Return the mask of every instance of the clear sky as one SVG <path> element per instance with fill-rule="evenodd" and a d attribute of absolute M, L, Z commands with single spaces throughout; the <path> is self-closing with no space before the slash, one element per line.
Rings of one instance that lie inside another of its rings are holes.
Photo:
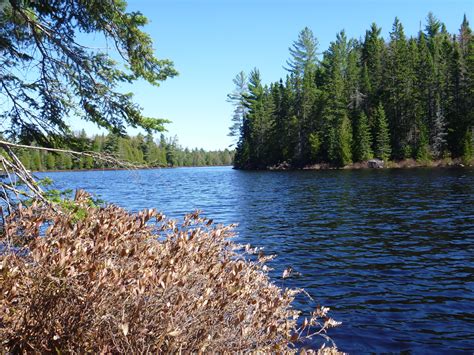
<path fill-rule="evenodd" d="M 156 88 L 141 82 L 126 88 L 136 94 L 136 99 L 148 116 L 168 118 L 173 122 L 167 126 L 167 135 L 177 135 L 182 146 L 210 149 L 223 149 L 233 142 L 227 135 L 233 107 L 226 100 L 226 95 L 233 90 L 232 80 L 239 71 L 243 70 L 248 73 L 254 67 L 259 68 L 264 82 L 269 83 L 287 75 L 283 67 L 289 56 L 288 48 L 297 37 L 300 30 L 307 26 L 311 28 L 320 43 L 320 51 L 324 51 L 340 30 L 345 29 L 348 37 L 362 38 L 373 21 L 382 27 L 382 35 L 387 39 L 395 16 L 399 16 L 407 35 L 415 35 L 423 24 L 429 11 L 445 23 L 450 33 L 457 32 L 465 13 L 474 28 L 474 0 L 361 0 L 357 1 L 343 0 L 195 0 L 128 0 L 130 11 L 141 11 L 151 22 L 144 28 L 154 39 L 157 57 L 172 59 L 180 75 L 163 83 L 160 87 Z"/>

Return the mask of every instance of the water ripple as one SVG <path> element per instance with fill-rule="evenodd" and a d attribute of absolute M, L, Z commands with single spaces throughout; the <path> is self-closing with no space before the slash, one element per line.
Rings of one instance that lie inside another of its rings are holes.
<path fill-rule="evenodd" d="M 438 353 L 472 353 L 474 349 L 474 194 L 474 169 L 438 169 L 276 172 L 245 172 L 224 168 L 185 168 L 129 172 L 121 171 L 50 173 L 58 188 L 83 188 L 99 195 L 106 200 L 134 210 L 157 207 L 167 215 L 179 217 L 194 209 L 202 209 L 207 216 L 221 223 L 238 223 L 239 241 L 265 247 L 268 253 L 277 255 L 272 274 L 276 283 L 282 284 L 278 276 L 289 264 L 302 275 L 286 281 L 284 286 L 304 287 L 316 301 L 311 303 L 307 298 L 299 298 L 297 307 L 307 312 L 318 303 L 332 307 L 335 318 L 344 322 L 343 327 L 333 330 L 332 335 L 341 349 L 353 353 L 381 352 Z"/>

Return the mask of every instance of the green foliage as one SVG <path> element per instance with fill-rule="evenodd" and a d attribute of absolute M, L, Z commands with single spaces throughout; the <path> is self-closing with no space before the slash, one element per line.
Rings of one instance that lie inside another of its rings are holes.
<path fill-rule="evenodd" d="M 245 105 L 245 96 L 248 95 L 248 80 L 246 74 L 242 71 L 236 75 L 236 77 L 232 80 L 235 86 L 235 90 L 231 93 L 227 95 L 227 101 L 231 103 L 234 107 L 234 113 L 232 119 L 232 125 L 229 129 L 229 136 L 238 138 L 240 134 L 240 130 L 243 122 L 247 113 L 247 109 Z"/>
<path fill-rule="evenodd" d="M 357 118 L 354 127 L 354 138 L 353 147 L 354 161 L 364 161 L 368 160 L 372 158 L 372 152 L 371 147 L 372 139 L 370 129 L 368 122 L 368 118 L 363 111 Z"/>
<path fill-rule="evenodd" d="M 234 152 L 227 149 L 216 151 L 205 151 L 201 149 L 184 149 L 180 146 L 176 137 L 166 140 L 163 135 L 161 142 L 155 142 L 152 135 L 131 137 L 120 137 L 114 134 L 105 135 L 97 135 L 90 138 L 86 136 L 84 132 L 80 132 L 75 138 L 82 142 L 83 149 L 99 153 L 110 154 L 121 160 L 149 167 L 186 166 L 199 166 L 232 165 Z M 28 170 L 39 171 L 43 170 L 98 169 L 116 167 L 89 156 L 72 156 L 67 153 L 49 153 L 32 149 L 22 149 L 18 153 L 20 159 Z"/>
<path fill-rule="evenodd" d="M 462 154 L 462 159 L 465 164 L 470 164 L 474 156 L 474 146 L 473 135 L 472 131 L 467 130 L 469 131 L 466 131 L 465 135 L 462 141 L 462 145 L 463 149 Z"/>
<path fill-rule="evenodd" d="M 416 149 L 416 159 L 421 162 L 427 162 L 431 160 L 431 158 L 429 150 L 429 142 L 427 130 L 426 126 L 422 123 L 420 123 L 419 126 L 419 136 L 418 143 Z"/>
<path fill-rule="evenodd" d="M 474 39 L 466 17 L 457 36 L 448 34 L 443 23 L 430 12 L 424 32 L 420 31 L 416 37 L 408 38 L 399 19 L 395 19 L 389 39 L 385 41 L 381 36 L 381 29 L 373 23 L 362 41 L 347 38 L 344 31 L 338 33 L 336 39 L 323 54 L 322 60 L 318 59 L 316 39 L 309 28 L 303 29 L 290 49 L 290 58 L 287 62 L 289 76 L 267 86 L 261 82 L 260 77 L 251 79 L 249 94 L 243 96 L 248 115 L 232 130 L 240 132 L 234 163 L 235 168 L 258 169 L 285 163 L 298 167 L 320 162 L 342 167 L 350 162 L 367 160 L 374 156 L 385 160 L 414 158 L 426 162 L 432 158 L 437 159 L 447 156 L 469 162 L 473 154 L 474 92 Z"/>
<path fill-rule="evenodd" d="M 306 27 L 298 34 L 298 40 L 293 43 L 292 47 L 289 48 L 291 59 L 287 61 L 288 69 L 291 73 L 297 77 L 303 77 L 306 72 L 311 70 L 313 66 L 317 63 L 317 57 L 318 41 L 310 28 Z"/>
<path fill-rule="evenodd" d="M 311 158 L 312 160 L 316 160 L 318 158 L 320 151 L 322 143 L 320 138 L 318 134 L 313 132 L 314 133 L 311 133 L 309 137 L 309 141 L 311 152 Z"/>
<path fill-rule="evenodd" d="M 341 122 L 341 125 L 339 129 L 339 135 L 337 141 L 337 147 L 338 145 L 336 163 L 339 166 L 344 166 L 351 163 L 352 161 L 351 145 L 352 141 L 352 135 L 351 128 L 349 120 L 347 116 L 344 116 Z"/>
<path fill-rule="evenodd" d="M 167 120 L 143 116 L 141 108 L 133 102 L 133 94 L 118 92 L 117 87 L 122 83 L 130 83 L 142 79 L 156 86 L 162 81 L 177 74 L 171 61 L 157 58 L 150 36 L 140 29 L 147 23 L 146 17 L 138 12 L 128 13 L 126 1 L 89 1 L 68 0 L 64 1 L 3 1 L 0 10 L 0 95 L 3 104 L 0 118 L 11 126 L 5 131 L 7 137 L 27 143 L 36 142 L 43 145 L 70 145 L 71 133 L 66 117 L 74 115 L 114 132 L 123 134 L 126 126 L 139 127 L 149 131 L 162 131 Z M 113 43 L 119 54 L 94 49 L 79 42 L 93 36 L 94 41 L 108 40 Z M 26 77 L 22 74 L 25 68 L 30 68 Z M 35 160 L 32 166 L 39 168 Z M 113 58 L 121 58 L 118 63 Z"/>
<path fill-rule="evenodd" d="M 264 167 L 269 160 L 268 143 L 270 139 L 271 127 L 271 122 L 273 119 L 274 108 L 273 101 L 269 88 L 262 85 L 260 73 L 257 68 L 250 73 L 248 87 L 248 92 L 244 97 L 244 105 L 247 111 L 242 124 L 243 128 L 241 134 L 241 138 L 237 146 L 236 161 L 237 165 L 244 167 L 251 167 L 255 168 Z M 244 140 L 249 142 L 243 146 Z M 242 149 L 246 149 L 245 154 Z"/>
<path fill-rule="evenodd" d="M 389 131 L 384 109 L 380 103 L 374 113 L 372 120 L 374 123 L 374 130 L 375 134 L 374 141 L 374 155 L 378 158 L 384 160 L 388 160 L 390 156 L 391 152 Z"/>

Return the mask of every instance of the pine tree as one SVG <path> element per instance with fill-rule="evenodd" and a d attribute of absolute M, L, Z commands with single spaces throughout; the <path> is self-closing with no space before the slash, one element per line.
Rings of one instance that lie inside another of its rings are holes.
<path fill-rule="evenodd" d="M 406 108 L 406 117 L 405 121 L 407 133 L 406 140 L 406 144 L 403 155 L 404 158 L 416 158 L 421 146 L 426 143 L 426 149 L 429 150 L 427 137 L 425 142 L 425 138 L 428 134 L 426 129 L 427 123 L 426 124 L 427 118 L 425 110 L 424 112 L 425 103 L 420 98 L 418 90 L 418 84 L 419 78 L 417 77 L 416 68 L 419 62 L 419 57 L 418 44 L 416 38 L 410 38 L 408 41 L 408 48 L 409 54 L 407 64 L 408 65 L 407 72 L 407 82 L 405 86 L 406 94 L 405 102 Z"/>
<path fill-rule="evenodd" d="M 462 103 L 464 111 L 465 132 L 462 145 L 462 156 L 465 163 L 470 164 L 474 156 L 474 74 L 474 36 L 467 20 L 466 15 L 464 16 L 460 31 L 459 38 L 460 47 L 465 67 L 465 84 L 463 87 Z"/>
<path fill-rule="evenodd" d="M 239 134 L 240 135 L 243 122 L 247 113 L 247 109 L 245 105 L 245 97 L 248 93 L 247 75 L 242 71 L 237 74 L 233 81 L 235 88 L 233 92 L 227 95 L 227 101 L 231 103 L 234 107 L 234 110 L 232 120 L 232 124 L 229 130 L 229 136 L 234 137 L 238 140 Z"/>
<path fill-rule="evenodd" d="M 420 120 L 418 123 L 418 137 L 417 144 L 415 148 L 416 152 L 416 160 L 422 162 L 426 162 L 430 160 L 431 158 L 429 148 L 429 141 L 427 129 L 425 124 Z"/>
<path fill-rule="evenodd" d="M 437 158 L 442 155 L 446 141 L 446 128 L 444 114 L 441 105 L 442 87 L 439 81 L 440 72 L 439 45 L 432 42 L 431 47 L 438 54 L 434 54 L 430 51 L 425 34 L 420 32 L 418 36 L 418 61 L 416 65 L 417 82 L 415 94 L 418 102 L 420 113 L 420 117 L 417 123 L 418 131 L 423 130 L 423 135 L 427 134 L 429 137 L 429 148 L 433 156 Z M 419 140 L 417 151 L 422 141 Z M 436 31 L 432 29 L 428 32 L 433 33 Z M 424 140 L 424 136 L 419 138 Z"/>
<path fill-rule="evenodd" d="M 448 107 L 448 140 L 450 151 L 454 157 L 464 157 L 464 160 L 470 160 L 469 154 L 472 150 L 469 146 L 473 144 L 469 140 L 472 123 L 472 110 L 469 106 L 470 97 L 469 96 L 469 84 L 466 73 L 467 71 L 465 60 L 463 56 L 458 42 L 453 42 L 453 48 L 451 53 L 449 66 L 450 76 L 448 92 L 450 103 Z M 468 156 L 464 156 L 467 152 Z"/>
<path fill-rule="evenodd" d="M 332 42 L 328 51 L 326 52 L 323 64 L 326 68 L 326 84 L 324 88 L 326 97 L 322 114 L 323 124 L 322 130 L 323 138 L 323 147 L 328 161 L 339 166 L 347 165 L 351 159 L 351 137 L 350 122 L 348 116 L 348 102 L 344 80 L 344 74 L 347 68 L 347 58 L 349 50 L 347 39 L 343 30 L 337 36 L 336 42 Z"/>
<path fill-rule="evenodd" d="M 35 171 L 39 171 L 43 170 L 43 164 L 42 164 L 40 152 L 38 150 L 34 150 L 31 154 L 31 170 Z"/>
<path fill-rule="evenodd" d="M 391 152 L 389 131 L 388 124 L 386 118 L 384 109 L 381 102 L 373 113 L 372 121 L 374 122 L 375 131 L 374 142 L 374 155 L 378 158 L 384 160 L 389 160 Z"/>
<path fill-rule="evenodd" d="M 55 155 L 52 153 L 47 153 L 46 155 L 45 164 L 45 168 L 48 170 L 52 170 L 56 168 L 56 162 Z"/>
<path fill-rule="evenodd" d="M 18 156 L 20 160 L 23 164 L 27 170 L 32 170 L 32 164 L 31 160 L 32 158 L 29 150 L 24 149 L 19 152 Z"/>
<path fill-rule="evenodd" d="M 287 61 L 288 69 L 291 73 L 297 77 L 303 77 L 305 72 L 317 63 L 317 57 L 318 41 L 311 30 L 307 26 L 298 34 L 298 40 L 293 43 L 292 47 L 289 48 L 289 51 L 292 58 Z"/>
<path fill-rule="evenodd" d="M 409 96 L 411 91 L 410 87 L 410 79 L 411 81 L 409 50 L 408 44 L 403 27 L 398 18 L 396 18 L 393 25 L 388 48 L 387 60 L 384 72 L 384 101 L 386 108 L 387 118 L 390 126 L 393 154 L 395 158 L 406 158 L 411 156 L 409 133 L 410 134 L 409 101 L 413 98 Z"/>
<path fill-rule="evenodd" d="M 62 163 L 62 169 L 68 170 L 72 169 L 73 165 L 72 159 L 70 155 L 71 154 L 64 154 L 63 160 Z"/>
<path fill-rule="evenodd" d="M 117 154 L 119 151 L 119 136 L 115 134 L 111 133 L 109 133 L 106 137 L 104 145 L 104 152 L 113 155 Z"/>
<path fill-rule="evenodd" d="M 371 110 L 376 108 L 381 99 L 383 84 L 383 71 L 385 48 L 385 44 L 383 38 L 381 38 L 381 29 L 374 23 L 372 23 L 370 30 L 366 31 L 365 39 L 362 46 L 361 57 L 361 61 L 363 68 L 362 74 L 363 76 L 363 81 L 362 92 L 364 99 L 364 105 L 366 114 L 370 114 Z"/>
<path fill-rule="evenodd" d="M 294 163 L 298 165 L 302 165 L 309 160 L 310 151 L 309 142 L 309 135 L 314 129 L 314 108 L 318 95 L 318 90 L 316 86 L 315 77 L 317 62 L 317 52 L 318 42 L 313 33 L 307 26 L 299 34 L 298 38 L 289 49 L 291 57 L 287 62 L 288 68 L 294 81 L 295 91 L 294 105 L 295 115 L 297 119 L 297 136 L 295 156 L 293 158 Z"/>
<path fill-rule="evenodd" d="M 268 148 L 267 143 L 270 137 L 270 130 L 272 123 L 272 117 L 274 109 L 273 101 L 268 89 L 263 86 L 261 80 L 259 69 L 254 69 L 250 74 L 248 87 L 250 92 L 245 97 L 245 103 L 248 113 L 246 119 L 248 126 L 244 127 L 249 131 L 243 130 L 241 140 L 245 140 L 249 143 L 248 160 L 243 164 L 257 168 L 265 167 L 268 162 Z"/>
<path fill-rule="evenodd" d="M 344 166 L 352 162 L 352 153 L 351 149 L 352 141 L 352 133 L 350 120 L 347 116 L 343 116 L 342 120 L 338 128 L 337 147 L 336 154 L 336 159 L 335 161 L 338 166 Z"/>
<path fill-rule="evenodd" d="M 363 111 L 358 117 L 355 123 L 354 128 L 354 134 L 353 149 L 354 161 L 364 161 L 368 160 L 372 158 L 372 153 L 371 144 L 372 146 L 371 130 L 368 123 L 368 119 L 365 113 Z"/>
<path fill-rule="evenodd" d="M 68 119 L 72 114 L 110 130 L 122 133 L 127 125 L 142 128 L 149 131 L 163 130 L 163 124 L 169 121 L 143 116 L 141 108 L 133 102 L 132 95 L 116 91 L 121 83 L 130 83 L 142 79 L 156 86 L 162 81 L 177 74 L 171 61 L 156 58 L 151 37 L 141 30 L 148 20 L 139 12 L 127 12 L 127 3 L 123 1 L 1 1 L 0 3 L 0 95 L 2 104 L 0 116 L 7 118 L 9 138 L 21 140 L 26 143 L 53 144 L 67 144 L 73 139 Z M 107 37 L 116 46 L 119 55 L 80 44 L 81 38 L 88 38 L 84 34 L 94 34 Z M 21 75 L 25 68 L 40 68 L 36 70 L 29 70 L 27 75 Z"/>
<path fill-rule="evenodd" d="M 364 41 L 348 40 L 342 31 L 324 54 L 322 61 L 318 62 L 316 56 L 317 43 L 308 28 L 302 31 L 290 50 L 292 57 L 287 63 L 290 72 L 283 84 L 283 79 L 267 88 L 259 82 L 245 98 L 249 114 L 243 123 L 235 157 L 236 167 L 259 168 L 286 161 L 297 167 L 316 162 L 326 162 L 338 166 L 348 164 L 351 160 L 362 161 L 374 156 L 385 160 L 413 158 L 422 161 L 451 155 L 470 163 L 473 154 L 474 96 L 474 42 L 469 24 L 465 16 L 458 37 L 449 35 L 444 24 L 430 12 L 424 32 L 420 31 L 417 37 L 406 38 L 401 22 L 396 18 L 387 43 L 380 36 L 381 30 L 374 23 L 366 34 Z"/>
<path fill-rule="evenodd" d="M 361 76 L 362 74 L 360 65 L 361 57 L 361 50 L 359 42 L 351 39 L 348 43 L 348 47 L 347 62 L 345 72 L 345 88 L 351 119 L 355 120 L 363 106 L 364 93 L 362 92 L 361 83 Z"/>

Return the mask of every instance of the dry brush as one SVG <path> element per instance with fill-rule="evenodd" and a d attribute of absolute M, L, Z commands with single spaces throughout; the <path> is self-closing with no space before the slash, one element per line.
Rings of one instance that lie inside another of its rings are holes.
<path fill-rule="evenodd" d="M 252 258 L 228 238 L 233 237 L 232 226 L 215 225 L 197 213 L 187 215 L 182 223 L 168 219 L 154 210 L 130 213 L 116 206 L 90 207 L 86 193 L 77 193 L 76 203 L 82 210 L 79 219 L 76 211 L 58 211 L 41 203 L 19 208 L 6 219 L 0 255 L 0 351 L 5 352 L 124 352 L 131 353 L 154 352 L 191 352 L 202 351 L 223 352 L 250 351 L 279 352 L 295 351 L 294 343 L 307 336 L 325 334 L 327 328 L 338 324 L 327 316 L 327 308 L 318 308 L 309 319 L 301 321 L 299 312 L 290 306 L 299 290 L 279 289 L 268 277 L 264 263 L 266 257 Z"/>

